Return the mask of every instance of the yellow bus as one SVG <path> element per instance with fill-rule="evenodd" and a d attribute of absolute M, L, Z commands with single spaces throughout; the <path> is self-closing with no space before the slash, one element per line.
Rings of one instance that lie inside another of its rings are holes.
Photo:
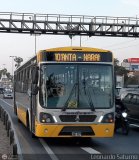
<path fill-rule="evenodd" d="M 105 50 L 95 48 L 83 47 L 62 47 L 60 48 L 53 48 L 39 51 L 36 55 L 17 69 L 14 74 L 14 111 L 18 118 L 31 132 L 32 136 L 43 137 L 112 137 L 114 133 L 114 113 L 115 109 L 114 98 L 114 73 L 113 69 L 114 65 L 112 52 Z"/>

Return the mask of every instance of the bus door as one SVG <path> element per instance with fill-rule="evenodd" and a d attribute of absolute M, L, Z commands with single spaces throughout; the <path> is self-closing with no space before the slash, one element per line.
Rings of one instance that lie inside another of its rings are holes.
<path fill-rule="evenodd" d="M 38 81 L 38 67 L 36 66 L 32 68 L 32 77 L 31 92 L 31 103 L 30 101 L 31 105 L 30 104 L 31 108 L 30 110 L 31 112 L 31 130 L 34 134 L 35 132 L 35 120 L 37 109 L 37 96 L 36 98 L 38 91 L 38 85 L 37 87 Z"/>

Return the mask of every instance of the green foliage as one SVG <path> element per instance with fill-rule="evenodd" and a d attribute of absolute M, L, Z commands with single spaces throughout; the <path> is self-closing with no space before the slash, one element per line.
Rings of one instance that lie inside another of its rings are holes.
<path fill-rule="evenodd" d="M 118 66 L 119 64 L 119 60 L 116 58 L 114 58 L 114 66 Z"/>
<path fill-rule="evenodd" d="M 23 63 L 23 59 L 21 57 L 17 57 L 13 60 L 16 62 L 15 66 L 16 68 L 20 67 L 21 63 L 22 61 Z"/>
<path fill-rule="evenodd" d="M 115 66 L 115 73 L 118 75 L 122 75 L 120 76 L 125 75 L 127 75 L 128 72 L 130 72 L 123 67 L 121 66 Z"/>
<path fill-rule="evenodd" d="M 0 71 L 0 79 L 1 79 L 2 74 L 7 76 L 7 78 L 12 80 L 12 76 L 11 75 L 8 71 L 7 73 L 7 69 L 5 68 L 1 70 Z"/>
<path fill-rule="evenodd" d="M 116 75 L 124 76 L 124 82 L 125 86 L 128 85 L 138 85 L 139 83 L 139 76 L 128 77 L 128 73 L 131 71 L 125 69 L 124 67 L 120 66 L 119 65 L 119 60 L 118 59 L 114 59 L 114 65 L 115 75 Z"/>
<path fill-rule="evenodd" d="M 134 77 L 130 77 L 128 78 L 126 83 L 124 84 L 127 85 L 138 85 L 139 83 L 138 77 L 139 79 L 139 77 L 135 76 Z"/>
<path fill-rule="evenodd" d="M 124 67 L 120 66 L 119 65 L 119 60 L 118 59 L 114 59 L 114 65 L 115 75 L 125 76 L 124 77 L 124 84 L 127 83 L 128 77 L 127 75 L 129 71 L 128 69 L 127 71 Z"/>
<path fill-rule="evenodd" d="M 7 71 L 7 69 L 3 69 L 1 70 L 0 71 L 0 79 L 2 75 L 3 73 L 5 75 Z"/>

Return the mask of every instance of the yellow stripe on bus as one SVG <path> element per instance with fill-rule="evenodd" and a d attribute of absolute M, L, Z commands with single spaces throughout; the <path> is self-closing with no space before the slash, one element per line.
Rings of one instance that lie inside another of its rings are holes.
<path fill-rule="evenodd" d="M 40 124 L 36 122 L 35 126 L 36 130 L 35 131 L 35 135 L 39 137 L 74 137 L 71 135 L 72 136 L 68 135 L 61 135 L 63 136 L 59 135 L 59 134 L 63 128 L 64 127 L 69 126 L 67 127 L 72 126 L 87 126 L 91 127 L 95 134 L 96 135 L 89 136 L 91 135 L 87 136 L 81 136 L 84 137 L 113 137 L 114 131 L 114 124 L 102 124 L 96 125 L 98 124 L 85 125 L 79 124 L 81 125 L 59 125 L 61 124 L 57 125 L 53 125 L 49 124 L 48 125 L 44 124 Z"/>

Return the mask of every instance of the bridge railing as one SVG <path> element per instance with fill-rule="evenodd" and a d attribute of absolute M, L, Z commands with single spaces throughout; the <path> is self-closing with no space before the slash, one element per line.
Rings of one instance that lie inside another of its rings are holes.
<path fill-rule="evenodd" d="M 11 20 L 19 20 L 36 21 L 49 21 L 60 22 L 64 22 L 83 23 L 94 23 L 107 24 L 105 23 L 112 24 L 125 24 L 129 25 L 130 24 L 134 25 L 139 24 L 139 18 L 135 17 L 120 17 L 102 16 L 97 16 L 79 15 L 71 15 L 53 14 L 40 14 L 28 13 L 4 12 L 0 12 L 0 19 Z"/>
<path fill-rule="evenodd" d="M 72 15 L 50 14 L 42 14 L 24 13 L 4 12 L 0 12 L 0 32 L 17 33 L 33 33 L 37 31 L 41 34 L 60 34 L 67 35 L 72 34 L 76 35 L 103 36 L 110 36 L 135 37 L 139 37 L 139 18 L 137 17 L 122 17 L 100 16 L 78 15 Z"/>

